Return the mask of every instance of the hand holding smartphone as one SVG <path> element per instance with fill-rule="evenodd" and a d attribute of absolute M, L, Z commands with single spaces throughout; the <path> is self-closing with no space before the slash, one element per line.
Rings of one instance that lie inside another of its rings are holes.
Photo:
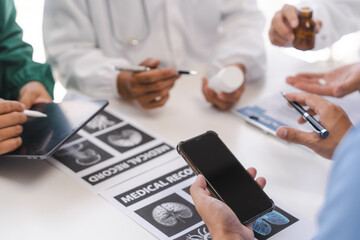
<path fill-rule="evenodd" d="M 242 224 L 247 224 L 255 220 L 259 217 L 273 210 L 275 206 L 273 202 L 260 187 L 221 140 L 216 133 L 212 131 L 208 132 L 178 144 L 177 149 L 179 153 L 191 167 L 196 174 L 202 174 L 205 178 L 207 182 L 207 186 L 212 195 L 227 204 L 234 212 Z"/>

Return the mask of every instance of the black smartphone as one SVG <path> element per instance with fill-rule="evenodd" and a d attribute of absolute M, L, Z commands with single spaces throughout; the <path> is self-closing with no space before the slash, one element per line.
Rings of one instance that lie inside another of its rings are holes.
<path fill-rule="evenodd" d="M 247 224 L 255 220 L 259 217 L 273 210 L 275 206 L 272 200 L 266 194 L 221 140 L 216 133 L 212 131 L 208 132 L 178 144 L 177 149 L 179 153 L 191 167 L 196 174 L 202 174 L 205 178 L 207 182 L 207 187 L 213 196 L 224 202 L 234 211 L 241 223 Z"/>

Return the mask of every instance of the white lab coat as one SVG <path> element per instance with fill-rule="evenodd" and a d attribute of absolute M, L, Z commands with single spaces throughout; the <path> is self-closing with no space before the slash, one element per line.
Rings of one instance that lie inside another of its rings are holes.
<path fill-rule="evenodd" d="M 323 25 L 320 31 L 316 36 L 315 45 L 315 49 L 319 49 L 330 46 L 337 41 L 343 36 L 347 34 L 355 32 L 360 30 L 360 0 L 320 0 L 312 1 L 303 1 L 299 6 L 311 6 L 313 9 L 313 17 L 321 20 Z"/>
<path fill-rule="evenodd" d="M 145 0 L 149 16 L 150 32 L 148 37 L 136 46 L 129 46 L 121 43 L 123 36 L 133 34 L 146 32 L 141 4 L 141 0 L 47 0 L 45 4 L 44 21 L 44 41 L 48 60 L 54 70 L 60 74 L 61 81 L 66 87 L 74 88 L 94 97 L 107 97 L 111 94 L 117 95 L 116 80 L 118 73 L 115 69 L 115 65 L 132 65 L 137 64 L 149 57 L 160 59 L 163 67 L 172 67 L 189 69 L 200 64 L 206 63 L 208 67 L 207 77 L 210 77 L 226 65 L 237 63 L 245 64 L 247 71 L 247 76 L 249 81 L 262 77 L 265 66 L 265 54 L 262 33 L 264 25 L 264 18 L 257 8 L 255 0 Z"/>

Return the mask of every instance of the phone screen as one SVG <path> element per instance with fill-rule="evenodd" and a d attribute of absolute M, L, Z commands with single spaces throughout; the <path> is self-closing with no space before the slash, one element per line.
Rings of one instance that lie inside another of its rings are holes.
<path fill-rule="evenodd" d="M 245 168 L 241 165 L 237 159 L 215 133 L 209 132 L 180 144 L 180 150 L 186 157 L 206 179 L 208 183 L 208 187 L 213 189 L 234 212 L 242 223 L 246 223 L 261 214 L 265 213 L 273 208 L 273 203 L 260 187 L 247 172 Z"/>

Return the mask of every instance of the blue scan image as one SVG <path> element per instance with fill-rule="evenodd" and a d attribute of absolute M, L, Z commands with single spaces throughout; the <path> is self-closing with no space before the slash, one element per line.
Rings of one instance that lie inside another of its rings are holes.
<path fill-rule="evenodd" d="M 270 225 L 264 221 L 262 221 L 262 217 L 261 217 L 257 219 L 253 227 L 253 230 L 258 233 L 264 236 L 268 235 L 269 234 L 270 234 L 272 229 Z"/>
<path fill-rule="evenodd" d="M 274 210 L 274 211 L 271 212 L 257 219 L 253 227 L 253 230 L 258 233 L 264 236 L 270 234 L 272 229 L 269 223 L 276 225 L 284 225 L 289 223 L 290 222 L 289 219 L 284 216 L 280 213 Z"/>

